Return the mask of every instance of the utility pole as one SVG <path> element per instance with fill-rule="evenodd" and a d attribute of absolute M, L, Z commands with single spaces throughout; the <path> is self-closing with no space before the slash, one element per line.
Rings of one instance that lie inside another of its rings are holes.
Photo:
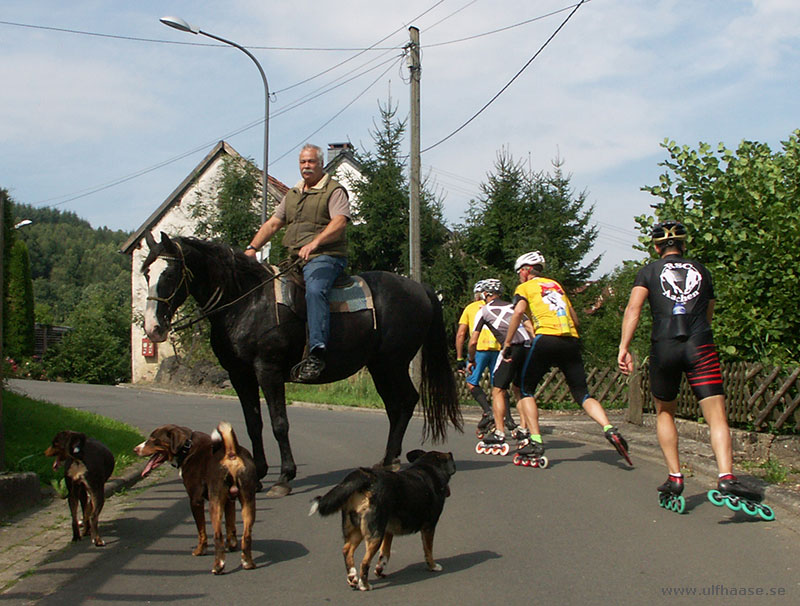
<path fill-rule="evenodd" d="M 409 52 L 410 86 L 410 159 L 409 237 L 409 263 L 410 277 L 417 282 L 421 282 L 420 209 L 420 82 L 421 72 L 419 42 L 419 29 L 411 25 L 409 29 L 410 37 Z M 421 354 L 419 351 L 411 363 L 410 372 L 410 377 L 415 387 L 419 390 L 422 375 Z"/>
<path fill-rule="evenodd" d="M 5 207 L 6 201 L 6 193 L 0 190 L 0 471 L 6 470 L 5 449 L 5 431 L 3 421 L 3 397 L 2 386 L 3 380 L 2 373 L 3 349 L 2 345 L 3 341 L 3 303 L 5 294 L 3 289 L 4 265 Z"/>
<path fill-rule="evenodd" d="M 409 54 L 410 84 L 410 198 L 409 215 L 409 258 L 410 278 L 421 282 L 420 210 L 420 81 L 421 71 L 419 45 L 419 29 L 413 26 L 408 29 L 410 33 Z"/>

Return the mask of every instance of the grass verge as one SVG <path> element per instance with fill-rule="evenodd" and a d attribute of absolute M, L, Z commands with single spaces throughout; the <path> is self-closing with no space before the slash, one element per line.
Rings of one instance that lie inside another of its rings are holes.
<path fill-rule="evenodd" d="M 114 474 L 119 473 L 138 459 L 132 452 L 133 447 L 142 441 L 143 437 L 137 429 L 118 421 L 87 412 L 31 399 L 16 393 L 3 390 L 3 422 L 5 442 L 6 468 L 13 472 L 36 472 L 43 483 L 49 485 L 63 478 L 63 469 L 52 470 L 53 459 L 44 455 L 44 451 L 50 444 L 55 434 L 62 430 L 80 431 L 104 443 L 114 455 L 116 462 Z"/>

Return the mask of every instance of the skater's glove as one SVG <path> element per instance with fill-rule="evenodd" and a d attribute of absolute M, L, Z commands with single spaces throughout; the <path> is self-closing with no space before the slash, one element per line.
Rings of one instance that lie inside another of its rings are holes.
<path fill-rule="evenodd" d="M 466 360 L 462 358 L 458 358 L 456 362 L 456 370 L 459 371 L 464 371 L 466 368 Z"/>

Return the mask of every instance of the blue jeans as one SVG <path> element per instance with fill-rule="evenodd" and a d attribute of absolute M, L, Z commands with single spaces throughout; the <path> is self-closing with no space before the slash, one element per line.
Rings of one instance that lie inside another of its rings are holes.
<path fill-rule="evenodd" d="M 305 297 L 306 301 L 309 338 L 308 348 L 310 352 L 319 347 L 326 347 L 329 339 L 330 331 L 330 314 L 328 294 L 335 280 L 342 272 L 347 264 L 346 258 L 327 255 L 320 255 L 310 260 L 302 269 L 306 287 Z"/>

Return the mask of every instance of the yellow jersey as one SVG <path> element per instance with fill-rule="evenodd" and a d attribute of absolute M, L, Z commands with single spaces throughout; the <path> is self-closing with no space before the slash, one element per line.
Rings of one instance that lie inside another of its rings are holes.
<path fill-rule="evenodd" d="M 536 335 L 549 335 L 578 337 L 578 331 L 572 319 L 571 304 L 561 285 L 552 279 L 537 277 L 520 284 L 515 291 L 515 303 L 522 297 L 528 302 L 528 311 L 534 325 Z"/>
<path fill-rule="evenodd" d="M 474 330 L 475 322 L 475 318 L 481 308 L 485 305 L 485 301 L 475 301 L 465 307 L 458 322 L 460 324 L 467 324 L 470 336 Z M 498 351 L 502 348 L 489 329 L 485 328 L 480 331 L 477 347 L 477 351 Z"/>

